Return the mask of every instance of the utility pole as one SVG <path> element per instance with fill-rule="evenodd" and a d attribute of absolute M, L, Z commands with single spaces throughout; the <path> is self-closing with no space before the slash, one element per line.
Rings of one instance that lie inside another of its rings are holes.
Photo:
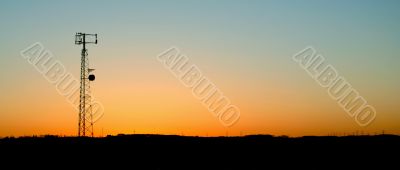
<path fill-rule="evenodd" d="M 95 76 L 89 73 L 95 70 L 89 68 L 89 62 L 88 55 L 86 47 L 86 44 L 97 44 L 97 34 L 76 33 L 75 38 L 75 44 L 83 46 L 81 53 L 80 84 L 80 98 L 79 111 L 78 134 L 79 137 L 83 136 L 87 136 L 88 134 L 92 137 L 94 136 L 93 131 L 93 124 L 92 105 L 92 101 L 90 91 L 90 81 L 95 81 Z"/>

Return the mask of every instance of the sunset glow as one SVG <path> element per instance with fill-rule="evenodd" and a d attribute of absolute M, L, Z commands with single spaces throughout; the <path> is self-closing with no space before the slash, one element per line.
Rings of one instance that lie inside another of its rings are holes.
<path fill-rule="evenodd" d="M 26 58 L 20 52 L 39 41 L 51 54 L 54 61 L 58 61 L 65 67 L 65 71 L 79 80 L 80 56 L 80 47 L 74 44 L 75 32 L 94 32 L 99 34 L 99 44 L 87 46 L 91 65 L 96 71 L 96 80 L 90 84 L 94 98 L 104 106 L 104 114 L 94 125 L 95 136 L 124 133 L 167 134 L 202 136 L 230 136 L 254 134 L 266 134 L 295 136 L 361 133 L 367 134 L 384 133 L 400 134 L 400 77 L 400 47 L 400 1 L 309 1 L 305 3 L 294 1 L 166 1 L 83 1 L 81 6 L 76 6 L 77 1 L 65 1 L 61 2 L 43 0 L 39 1 L 3 1 L 0 6 L 0 137 L 51 134 L 68 136 L 77 134 L 78 116 L 77 105 L 70 103 L 66 97 L 58 92 L 56 83 L 52 83 Z M 376 111 L 376 118 L 366 126 L 360 126 L 321 85 L 310 76 L 292 57 L 308 46 L 315 48 L 338 72 Z M 181 54 L 186 56 L 201 72 L 230 102 L 226 105 L 238 107 L 232 112 L 241 112 L 236 123 L 226 127 L 203 102 L 206 98 L 198 99 L 192 92 L 192 88 L 188 87 L 164 65 L 165 60 L 160 60 L 156 57 L 172 47 L 179 48 Z"/>

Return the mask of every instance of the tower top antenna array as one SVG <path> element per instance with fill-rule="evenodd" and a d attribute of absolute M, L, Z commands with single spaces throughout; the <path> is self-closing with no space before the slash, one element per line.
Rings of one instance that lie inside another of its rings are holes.
<path fill-rule="evenodd" d="M 80 90 L 79 118 L 78 129 L 78 136 L 87 136 L 89 133 L 92 138 L 94 136 L 93 129 L 93 123 L 92 102 L 90 88 L 90 82 L 95 80 L 94 74 L 90 74 L 94 69 L 89 68 L 89 62 L 88 55 L 86 47 L 86 44 L 97 44 L 97 34 L 76 33 L 75 38 L 75 45 L 82 45 L 81 58 Z"/>

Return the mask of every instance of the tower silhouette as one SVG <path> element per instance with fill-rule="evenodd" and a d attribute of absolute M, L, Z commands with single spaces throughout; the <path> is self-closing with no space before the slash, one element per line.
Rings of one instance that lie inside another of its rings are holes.
<path fill-rule="evenodd" d="M 94 135 L 93 126 L 92 101 L 90 89 L 90 81 L 95 81 L 95 76 L 89 73 L 95 70 L 89 68 L 89 60 L 87 51 L 86 44 L 97 44 L 97 34 L 76 33 L 75 38 L 75 45 L 82 45 L 81 57 L 80 80 L 80 96 L 79 113 L 78 132 L 78 136 L 87 136 L 89 133 L 92 138 Z M 88 41 L 87 38 L 92 38 L 93 39 Z"/>

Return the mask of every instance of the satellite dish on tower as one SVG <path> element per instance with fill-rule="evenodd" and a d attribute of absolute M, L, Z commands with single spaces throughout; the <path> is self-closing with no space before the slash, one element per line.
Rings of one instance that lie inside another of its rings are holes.
<path fill-rule="evenodd" d="M 95 75 L 94 74 L 90 74 L 88 77 L 89 81 L 94 81 L 95 79 Z M 89 67 L 88 72 L 89 73 L 90 73 L 96 70 L 94 69 L 90 69 Z"/>
<path fill-rule="evenodd" d="M 95 79 L 95 75 L 92 74 L 88 76 L 89 81 L 94 81 Z"/>

